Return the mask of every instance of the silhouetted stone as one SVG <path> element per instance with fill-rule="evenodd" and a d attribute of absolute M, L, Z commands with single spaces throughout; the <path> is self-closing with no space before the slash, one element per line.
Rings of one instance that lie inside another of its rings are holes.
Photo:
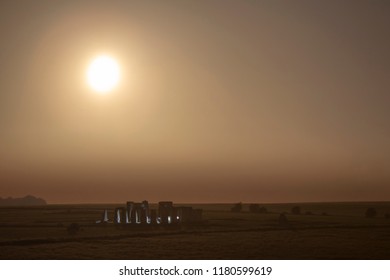
<path fill-rule="evenodd" d="M 162 201 L 164 202 L 159 202 L 159 214 L 161 221 L 162 224 L 169 224 L 171 223 L 171 219 L 172 213 L 173 203 L 170 201 Z"/>
<path fill-rule="evenodd" d="M 132 223 L 134 222 L 135 224 L 135 218 L 133 222 L 132 219 L 132 215 L 134 206 L 134 202 L 130 201 L 127 201 L 126 204 L 126 223 Z"/>
<path fill-rule="evenodd" d="M 114 210 L 114 223 L 118 224 L 125 223 L 126 221 L 126 209 L 123 207 L 119 207 Z"/>
<path fill-rule="evenodd" d="M 148 201 L 144 200 L 143 202 L 142 200 L 141 206 L 142 210 L 141 215 L 141 223 L 144 224 L 149 224 L 150 222 L 150 211 Z"/>
<path fill-rule="evenodd" d="M 153 209 L 149 209 L 148 201 L 145 200 L 141 203 L 135 203 L 130 201 L 126 203 L 126 207 L 118 207 L 114 209 L 114 224 L 144 224 L 142 225 L 150 224 L 164 224 L 162 225 L 199 222 L 202 218 L 202 209 L 194 209 L 191 207 L 173 207 L 173 202 L 167 201 L 159 202 L 159 211 Z M 107 215 L 107 211 L 106 209 L 101 220 L 95 221 L 98 223 L 108 222 Z"/>
<path fill-rule="evenodd" d="M 108 211 L 106 210 L 104 210 L 102 216 L 101 220 L 97 220 L 96 223 L 107 223 L 109 222 L 108 215 Z"/>
<path fill-rule="evenodd" d="M 172 207 L 171 223 L 172 224 L 178 224 L 179 222 L 178 208 L 176 207 Z M 192 212 L 192 207 L 191 210 Z"/>
<path fill-rule="evenodd" d="M 306 211 L 305 214 L 306 215 L 312 215 L 314 214 L 310 211 Z"/>
<path fill-rule="evenodd" d="M 385 216 L 386 219 L 390 219 L 390 214 L 388 213 L 386 213 Z"/>
<path fill-rule="evenodd" d="M 143 210 L 142 203 L 134 203 L 134 206 L 132 214 L 132 219 L 131 217 L 132 223 L 140 224 L 142 221 L 142 216 Z"/>
<path fill-rule="evenodd" d="M 152 209 L 150 212 L 151 220 L 150 219 L 151 224 L 157 224 L 157 211 L 156 209 Z"/>
<path fill-rule="evenodd" d="M 193 219 L 193 208 L 191 207 L 177 207 L 177 212 L 178 220 L 182 223 L 190 223 Z"/>

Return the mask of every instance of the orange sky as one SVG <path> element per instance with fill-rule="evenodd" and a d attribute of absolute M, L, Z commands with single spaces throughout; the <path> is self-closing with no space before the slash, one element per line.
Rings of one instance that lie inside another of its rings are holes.
<path fill-rule="evenodd" d="M 390 4 L 386 1 L 326 1 L 322 3 L 307 1 L 215 1 L 137 1 L 0 1 L 0 197 L 32 195 L 43 197 L 50 203 L 117 202 L 146 199 L 151 201 L 172 200 L 179 202 L 256 202 L 382 200 L 390 200 L 390 111 L 389 58 L 390 40 Z M 86 84 L 85 72 L 89 61 L 102 51 L 112 54 L 122 66 L 122 81 L 117 89 L 105 96 L 96 95 Z"/>

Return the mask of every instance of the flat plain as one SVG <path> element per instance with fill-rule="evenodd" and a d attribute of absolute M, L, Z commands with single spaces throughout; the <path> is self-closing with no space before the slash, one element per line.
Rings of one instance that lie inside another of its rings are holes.
<path fill-rule="evenodd" d="M 190 206 L 203 209 L 203 223 L 195 225 L 167 226 L 120 226 L 112 224 L 96 224 L 105 209 L 109 210 L 109 215 L 112 220 L 113 208 L 124 205 L 105 204 L 87 205 L 56 205 L 21 207 L 0 207 L 0 259 L 186 259 L 361 259 L 390 259 L 390 202 L 340 202 L 338 203 L 302 203 L 280 204 L 260 204 L 267 209 L 267 213 L 253 213 L 249 211 L 249 204 L 243 204 L 242 212 L 231 212 L 232 204 L 194 204 Z M 369 218 L 365 216 L 367 208 L 374 208 L 377 216 Z M 301 214 L 291 214 L 293 206 L 300 206 Z M 280 213 L 285 213 L 287 224 L 280 223 Z M 68 230 L 71 224 L 77 224 L 80 228 L 73 232 Z"/>

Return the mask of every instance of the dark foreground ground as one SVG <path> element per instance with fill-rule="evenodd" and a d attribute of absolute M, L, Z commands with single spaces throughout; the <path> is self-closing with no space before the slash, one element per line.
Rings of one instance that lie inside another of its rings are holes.
<path fill-rule="evenodd" d="M 303 213 L 299 215 L 286 214 L 289 221 L 289 226 L 279 224 L 279 215 L 283 212 L 291 212 L 292 204 L 272 204 L 264 205 L 270 213 L 264 214 L 250 213 L 246 204 L 241 213 L 230 213 L 231 205 L 197 205 L 196 208 L 203 208 L 205 224 L 195 226 L 144 228 L 117 227 L 112 224 L 106 225 L 96 225 L 95 220 L 99 219 L 103 209 L 113 209 L 116 205 L 65 205 L 30 207 L 0 208 L 0 259 L 390 259 L 390 220 L 384 216 L 390 212 L 390 202 L 376 203 L 317 203 L 299 204 Z M 373 218 L 365 218 L 365 212 L 368 207 L 374 207 L 377 211 L 377 216 Z M 78 223 L 82 228 L 75 234 L 70 234 L 67 229 L 71 223 Z"/>

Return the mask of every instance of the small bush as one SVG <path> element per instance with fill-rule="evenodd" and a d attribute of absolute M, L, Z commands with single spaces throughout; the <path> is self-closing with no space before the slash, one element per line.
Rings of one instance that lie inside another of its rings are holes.
<path fill-rule="evenodd" d="M 259 212 L 259 213 L 264 214 L 268 212 L 267 208 L 263 207 L 260 207 Z"/>
<path fill-rule="evenodd" d="M 376 217 L 377 213 L 376 209 L 374 208 L 368 208 L 366 211 L 365 216 L 368 218 L 372 218 Z"/>
<path fill-rule="evenodd" d="M 295 215 L 300 215 L 301 213 L 301 208 L 298 206 L 294 206 L 293 208 L 292 206 L 291 213 Z"/>
<path fill-rule="evenodd" d="M 250 204 L 249 207 L 250 212 L 254 213 L 258 213 L 263 214 L 268 212 L 267 209 L 268 208 L 262 207 L 261 208 L 259 204 Z"/>
<path fill-rule="evenodd" d="M 242 204 L 241 202 L 236 204 L 231 208 L 232 213 L 233 212 L 241 212 L 242 208 Z"/>

